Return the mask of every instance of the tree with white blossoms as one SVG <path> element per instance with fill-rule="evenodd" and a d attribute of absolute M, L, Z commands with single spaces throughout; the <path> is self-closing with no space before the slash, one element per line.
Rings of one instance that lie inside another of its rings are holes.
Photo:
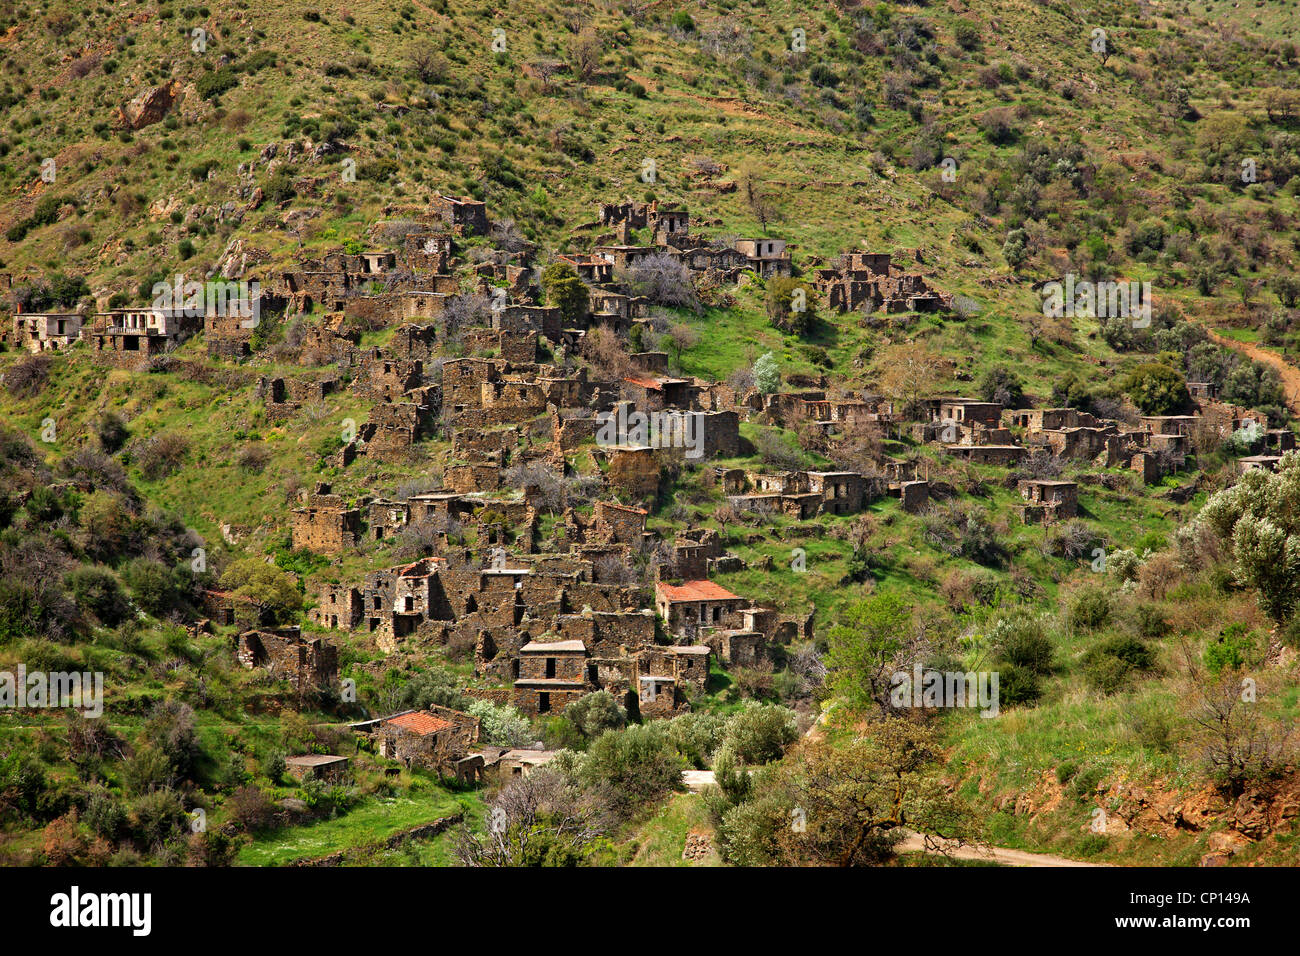
<path fill-rule="evenodd" d="M 760 392 L 770 394 L 776 391 L 780 384 L 780 371 L 776 360 L 770 351 L 762 355 L 754 364 L 752 371 L 755 382 Z"/>
<path fill-rule="evenodd" d="M 476 700 L 470 704 L 467 710 L 470 715 L 480 719 L 480 738 L 488 743 L 501 746 L 519 747 L 532 739 L 529 721 L 515 707 L 508 705 L 497 705 L 488 700 Z"/>
<path fill-rule="evenodd" d="M 1283 456 L 1275 474 L 1253 469 L 1242 475 L 1237 484 L 1212 496 L 1196 518 L 1197 523 L 1212 530 L 1224 541 L 1231 543 L 1234 574 L 1241 585 L 1256 588 L 1261 608 L 1280 623 L 1288 619 L 1300 603 L 1300 453 L 1292 451 Z"/>

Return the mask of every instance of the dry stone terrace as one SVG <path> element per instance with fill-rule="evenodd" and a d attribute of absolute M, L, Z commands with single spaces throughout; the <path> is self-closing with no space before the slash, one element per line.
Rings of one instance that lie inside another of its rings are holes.
<path fill-rule="evenodd" d="M 545 265 L 528 244 L 463 256 L 466 238 L 492 243 L 497 234 L 481 201 L 439 195 L 418 214 L 393 249 L 328 253 L 262 275 L 261 311 L 326 312 L 304 326 L 291 354 L 301 369 L 254 379 L 269 421 L 287 423 L 345 390 L 369 409 L 331 461 L 340 491 L 321 481 L 284 515 L 292 548 L 328 557 L 369 556 L 372 569 L 348 579 L 313 580 L 309 621 L 326 632 L 349 633 L 391 656 L 411 647 L 472 647 L 475 696 L 512 703 L 528 716 L 554 713 L 594 690 L 608 690 L 633 714 L 648 718 L 680 714 L 706 689 L 710 665 L 753 667 L 793 640 L 812 637 L 814 621 L 808 609 L 771 607 L 719 585 L 712 576 L 745 568 L 714 529 L 688 528 L 666 541 L 649 528 L 667 475 L 684 466 L 708 469 L 734 512 L 807 520 L 857 514 L 892 496 L 904 512 L 921 513 L 951 490 L 931 481 L 929 461 L 865 454 L 850 467 L 824 470 L 724 467 L 711 462 L 750 455 L 741 424 L 810 429 L 829 437 L 857 429 L 932 446 L 942 460 L 1013 469 L 1041 460 L 1099 469 L 1126 468 L 1152 483 L 1185 461 L 1202 429 L 1224 438 L 1249 423 L 1268 429 L 1263 414 L 1223 403 L 1209 383 L 1191 383 L 1192 415 L 1145 417 L 1135 424 L 1098 418 L 1073 408 L 1015 409 L 964 395 L 934 395 L 909 404 L 910 415 L 887 396 L 834 388 L 825 376 L 790 376 L 772 393 L 672 373 L 666 352 L 629 353 L 625 369 L 609 377 L 572 359 L 595 328 L 622 334 L 651 319 L 650 302 L 624 285 L 626 270 L 659 255 L 681 263 L 699 288 L 738 281 L 748 271 L 765 279 L 793 273 L 792 250 L 782 238 L 739 238 L 725 245 L 694 233 L 687 208 L 634 201 L 601 204 L 587 251 L 553 256 L 588 287 L 588 310 L 576 316 L 544 303 L 535 279 Z M 230 315 L 192 316 L 137 307 L 89 313 L 16 314 L 6 338 L 21 348 L 137 367 L 202 331 L 211 361 L 236 364 L 252 357 L 255 327 Z M 953 297 L 930 286 L 921 255 L 850 251 L 812 276 L 811 287 L 832 312 L 951 310 Z M 435 710 L 391 716 L 364 726 L 381 754 L 472 778 L 497 765 L 524 768 L 480 747 L 474 718 Z M 213 618 L 241 626 L 237 657 L 303 691 L 337 682 L 337 648 L 328 640 L 274 628 L 233 596 L 212 592 Z M 349 470 L 362 456 L 380 463 L 407 463 L 432 440 L 450 445 L 431 491 L 401 495 L 391 488 L 358 488 Z M 1009 476 L 1025 524 L 1072 520 L 1080 513 L 1078 482 Z M 542 517 L 556 508 L 547 487 L 582 477 L 592 485 L 589 507 L 563 506 L 544 536 Z M 1295 437 L 1277 429 L 1237 467 L 1272 469 Z M 376 552 L 418 531 L 426 556 L 384 567 Z M 639 417 L 682 416 L 686 431 L 605 430 L 608 423 L 636 423 Z M 380 346 L 362 346 L 365 332 L 385 332 Z M 679 440 L 698 429 L 698 448 Z"/>

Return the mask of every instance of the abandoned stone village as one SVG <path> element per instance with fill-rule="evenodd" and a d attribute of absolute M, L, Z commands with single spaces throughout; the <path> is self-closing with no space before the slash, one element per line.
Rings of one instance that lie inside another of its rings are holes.
<path fill-rule="evenodd" d="M 334 458 L 340 475 L 362 456 L 401 462 L 422 440 L 445 438 L 452 447 L 436 491 L 404 495 L 374 489 L 347 495 L 318 482 L 285 517 L 294 547 L 326 556 L 365 553 L 413 528 L 423 529 L 429 555 L 318 587 L 307 628 L 275 628 L 219 591 L 208 594 L 212 620 L 238 629 L 235 651 L 243 667 L 263 669 L 301 693 L 339 683 L 339 655 L 331 634 L 359 634 L 384 652 L 455 644 L 471 649 L 475 679 L 466 696 L 512 704 L 528 716 L 552 714 L 595 690 L 606 690 L 640 720 L 679 715 L 707 688 L 711 666 L 748 667 L 769 659 L 774 649 L 813 636 L 815 618 L 808 607 L 772 607 L 759 596 L 734 594 L 712 578 L 744 567 L 714 529 L 686 529 L 665 542 L 646 527 L 667 470 L 684 465 L 684 448 L 597 441 L 598 415 L 625 412 L 688 414 L 703 437 L 701 460 L 733 509 L 805 520 L 856 513 L 890 495 L 908 512 L 922 512 L 951 489 L 932 486 L 923 460 L 875 457 L 844 471 L 760 471 L 714 464 L 744 455 L 740 423 L 877 432 L 936 446 L 956 460 L 1014 468 L 1034 458 L 1131 469 L 1149 484 L 1180 465 L 1203 428 L 1225 437 L 1251 421 L 1268 430 L 1261 414 L 1219 402 L 1212 386 L 1193 383 L 1194 415 L 1143 418 L 1136 426 L 1065 408 L 1016 409 L 956 395 L 937 395 L 903 409 L 882 395 L 834 391 L 823 377 L 794 376 L 772 394 L 670 373 L 666 352 L 632 352 L 617 378 L 572 361 L 596 328 L 624 336 L 653 322 L 652 302 L 627 288 L 627 271 L 650 256 L 671 257 L 700 289 L 792 275 L 791 249 L 769 237 L 714 242 L 693 232 L 688 210 L 649 202 L 605 203 L 587 229 L 590 250 L 541 260 L 517 235 L 502 247 L 482 201 L 440 195 L 420 212 L 394 251 L 334 252 L 281 272 L 240 257 L 260 287 L 261 314 L 317 314 L 297 347 L 302 373 L 248 378 L 271 422 L 289 422 L 332 393 L 349 388 L 371 408 Z M 145 307 L 14 316 L 8 346 L 131 368 L 143 367 L 201 332 L 211 362 L 229 366 L 256 354 L 256 325 L 242 316 Z M 475 780 L 488 770 L 521 774 L 549 759 L 545 752 L 485 746 L 475 717 L 433 706 L 426 710 L 380 715 L 356 725 L 385 757 Z M 806 274 L 826 309 L 839 312 L 946 311 L 953 300 L 891 254 L 848 251 L 835 264 Z M 1044 477 L 1014 479 L 1026 523 L 1065 522 L 1080 513 L 1077 482 Z M 540 532 L 543 484 L 582 474 L 600 482 L 592 508 L 568 509 L 544 537 Z M 586 314 L 576 317 L 543 302 L 535 276 L 553 261 L 569 265 L 588 290 Z M 1266 453 L 1240 459 L 1240 468 L 1271 468 L 1294 441 L 1290 430 L 1266 431 Z M 291 760 L 291 771 L 329 777 L 346 767 L 345 757 L 304 754 Z M 457 347 L 449 351 L 447 310 L 459 310 L 468 296 L 491 302 L 453 330 Z M 383 347 L 362 347 L 362 330 L 393 330 Z M 650 581 L 631 571 L 649 553 Z M 472 238 L 477 257 L 469 262 L 460 249 Z"/>

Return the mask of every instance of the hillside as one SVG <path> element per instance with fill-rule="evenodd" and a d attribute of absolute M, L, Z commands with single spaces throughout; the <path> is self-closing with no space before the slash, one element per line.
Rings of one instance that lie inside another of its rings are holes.
<path fill-rule="evenodd" d="M 778 0 L 544 4 L 222 2 L 0 3 L 0 287 L 5 309 L 0 367 L 0 671 L 102 673 L 104 721 L 35 706 L 0 712 L 0 861 L 8 865 L 283 865 L 321 858 L 353 865 L 919 864 L 919 854 L 897 851 L 901 815 L 862 823 L 904 754 L 923 754 L 907 773 L 908 825 L 969 842 L 1121 865 L 1295 865 L 1300 582 L 1293 413 L 1300 407 L 1300 122 L 1294 4 L 1024 0 L 799 5 Z M 262 313 L 247 335 L 209 314 L 175 315 L 178 329 L 135 337 L 128 325 L 175 279 L 259 283 Z M 889 675 L 913 669 L 1001 677 L 996 716 L 893 702 Z M 598 437 L 594 417 L 618 408 L 706 416 L 704 457 Z M 1146 313 L 1045 307 L 1054 283 L 1137 283 Z M 541 779 L 523 820 L 510 764 Z M 347 756 L 345 776 L 301 770 L 293 759 Z M 719 787 L 685 794 L 682 769 L 713 770 Z M 406 711 L 438 741 L 412 759 Z M 809 813 L 810 839 L 785 834 L 792 810 Z M 494 848 L 493 811 L 509 807 L 509 838 Z M 453 741 L 470 714 L 477 750 Z M 659 231 L 676 214 L 691 238 Z"/>

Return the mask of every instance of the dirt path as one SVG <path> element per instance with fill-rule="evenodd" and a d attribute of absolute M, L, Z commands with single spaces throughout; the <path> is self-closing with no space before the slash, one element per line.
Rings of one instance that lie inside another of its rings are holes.
<path fill-rule="evenodd" d="M 1089 863 L 1051 855 L 998 847 L 965 845 L 960 847 L 951 841 L 932 838 L 931 844 L 937 843 L 952 859 L 977 860 L 1009 866 L 1026 867 L 1104 867 L 1108 864 Z M 940 853 L 941 849 L 928 847 L 924 835 L 910 833 L 897 847 L 898 852 L 919 852 Z"/>
<path fill-rule="evenodd" d="M 1287 404 L 1293 414 L 1300 415 L 1300 370 L 1290 364 L 1277 353 L 1253 343 L 1241 342 L 1222 335 L 1212 329 L 1205 327 L 1209 337 L 1215 343 L 1234 350 L 1258 362 L 1276 370 L 1283 381 Z"/>

